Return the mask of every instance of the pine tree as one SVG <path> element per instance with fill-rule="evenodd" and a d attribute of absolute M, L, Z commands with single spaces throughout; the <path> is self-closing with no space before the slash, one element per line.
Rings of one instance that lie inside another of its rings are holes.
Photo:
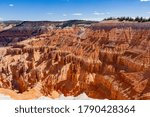
<path fill-rule="evenodd" d="M 136 18 L 128 17 L 119 17 L 115 18 L 113 17 L 105 18 L 104 21 L 111 20 L 117 20 L 122 22 L 123 21 L 130 21 L 143 22 L 150 22 L 150 18 L 146 18 L 140 17 L 137 16 Z"/>

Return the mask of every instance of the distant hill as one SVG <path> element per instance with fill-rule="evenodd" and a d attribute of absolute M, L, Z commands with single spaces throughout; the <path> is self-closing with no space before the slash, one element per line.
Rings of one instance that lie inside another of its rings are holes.
<path fill-rule="evenodd" d="M 70 20 L 68 21 L 64 21 L 62 27 L 66 27 L 69 26 L 69 27 L 73 25 L 77 25 L 82 24 L 89 25 L 95 23 L 99 23 L 97 21 L 93 21 L 79 20 Z"/>

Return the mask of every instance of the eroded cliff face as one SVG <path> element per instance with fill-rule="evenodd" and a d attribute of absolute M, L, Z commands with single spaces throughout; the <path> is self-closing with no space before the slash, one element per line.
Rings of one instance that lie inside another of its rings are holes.
<path fill-rule="evenodd" d="M 145 26 L 144 22 L 143 24 L 134 23 L 136 24 L 122 24 L 126 26 L 122 27 L 121 28 L 120 24 L 102 24 L 104 25 L 95 24 L 90 26 L 76 25 L 71 27 L 61 28 L 51 28 L 42 31 L 42 33 L 38 32 L 37 31 L 38 35 L 33 35 L 28 38 L 22 39 L 25 41 L 18 41 L 20 42 L 13 41 L 15 37 L 10 38 L 12 42 L 5 44 L 10 46 L 4 46 L 0 48 L 0 87 L 16 91 L 20 94 L 20 93 L 27 92 L 34 88 L 38 85 L 38 89 L 42 95 L 47 96 L 52 96 L 54 92 L 56 92 L 61 95 L 62 93 L 66 96 L 77 96 L 85 92 L 89 97 L 99 99 L 137 99 L 150 99 L 150 29 L 143 27 Z M 1 33 L 2 37 L 6 37 L 12 33 L 6 32 Z M 27 33 L 23 31 L 19 32 L 19 36 Z M 4 41 L 0 38 L 0 42 Z M 150 25 L 149 23 L 146 26 Z M 25 26 L 24 24 L 21 25 Z"/>

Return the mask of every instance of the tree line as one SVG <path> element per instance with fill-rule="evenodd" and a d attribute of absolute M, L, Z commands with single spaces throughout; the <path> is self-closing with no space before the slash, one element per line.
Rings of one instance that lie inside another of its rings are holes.
<path fill-rule="evenodd" d="M 116 17 L 118 18 L 112 17 L 108 17 L 110 18 L 105 18 L 104 21 L 112 20 L 125 21 L 129 21 L 142 22 L 150 22 L 150 18 L 136 17 L 135 18 L 129 17 Z"/>

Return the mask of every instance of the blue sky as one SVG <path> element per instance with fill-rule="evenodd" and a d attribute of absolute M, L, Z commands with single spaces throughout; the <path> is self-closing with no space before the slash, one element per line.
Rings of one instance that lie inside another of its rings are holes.
<path fill-rule="evenodd" d="M 0 0 L 0 20 L 34 20 L 32 21 L 39 20 L 47 20 L 51 21 L 62 20 L 80 19 L 87 20 L 101 20 L 104 18 L 112 16 L 112 17 L 127 16 L 135 17 L 137 16 L 150 17 L 150 0 Z"/>

